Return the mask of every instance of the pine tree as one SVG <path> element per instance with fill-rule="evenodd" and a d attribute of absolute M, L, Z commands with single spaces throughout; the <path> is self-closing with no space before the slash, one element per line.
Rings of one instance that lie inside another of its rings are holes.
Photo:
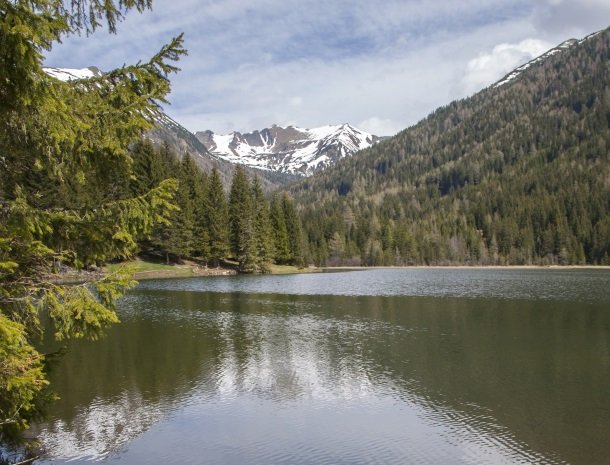
<path fill-rule="evenodd" d="M 231 250 L 234 257 L 238 262 L 239 271 L 246 273 L 252 273 L 256 270 L 258 259 L 254 235 L 253 214 L 253 203 L 251 191 L 247 175 L 244 169 L 241 165 L 237 165 L 232 181 L 229 202 L 229 214 L 230 240 Z"/>
<path fill-rule="evenodd" d="M 208 175 L 198 169 L 198 172 L 195 179 L 195 186 L 193 204 L 194 202 L 194 254 L 207 262 L 210 256 L 210 248 L 209 229 L 207 224 L 208 216 L 208 196 L 209 182 Z"/>
<path fill-rule="evenodd" d="M 166 263 L 170 264 L 170 256 L 179 260 L 192 257 L 195 246 L 195 207 L 193 199 L 196 188 L 197 168 L 192 166 L 192 159 L 186 154 L 182 161 L 176 165 L 178 178 L 178 189 L 174 198 L 177 210 L 173 212 L 167 224 L 161 224 L 153 234 L 152 241 L 158 252 L 166 256 Z M 176 158 L 170 151 L 169 156 Z"/>
<path fill-rule="evenodd" d="M 228 256 L 229 252 L 229 228 L 228 207 L 222 182 L 217 169 L 213 168 L 209 178 L 209 182 L 207 194 L 206 219 L 206 225 L 209 241 L 209 256 L 211 261 L 214 266 L 218 266 L 220 261 Z"/>
<path fill-rule="evenodd" d="M 284 211 L 278 195 L 273 195 L 270 205 L 270 223 L 271 223 L 274 253 L 275 262 L 279 264 L 285 264 L 289 263 L 291 258 L 288 233 L 286 226 Z"/>
<path fill-rule="evenodd" d="M 197 255 L 203 258 L 207 255 L 208 249 L 208 242 L 207 231 L 205 227 L 205 199 L 207 179 L 204 173 L 199 170 L 192 157 L 187 152 L 181 161 L 180 180 L 185 190 L 185 206 L 182 214 L 186 217 L 184 221 L 188 221 L 188 232 L 184 232 L 183 235 L 187 236 L 189 253 L 192 256 Z"/>
<path fill-rule="evenodd" d="M 294 204 L 288 195 L 285 192 L 282 197 L 281 204 L 288 237 L 289 255 L 291 264 L 302 266 L 306 264 L 303 240 L 303 236 L 300 218 L 297 213 Z"/>
<path fill-rule="evenodd" d="M 263 192 L 259 179 L 255 177 L 252 182 L 253 214 L 253 230 L 257 260 L 257 270 L 264 273 L 270 272 L 270 266 L 273 260 L 274 253 L 273 240 L 271 232 L 271 226 L 268 203 Z"/>
<path fill-rule="evenodd" d="M 133 173 L 130 179 L 130 188 L 132 195 L 141 195 L 158 185 L 163 181 L 172 177 L 177 172 L 174 170 L 170 172 L 168 168 L 168 162 L 163 157 L 175 157 L 168 151 L 163 154 L 162 149 L 156 149 L 148 139 L 135 143 L 130 152 L 133 160 Z M 138 243 L 141 252 L 152 253 L 156 251 L 157 247 L 156 245 L 162 242 L 160 236 L 164 232 L 163 225 L 160 225 L 147 236 L 140 239 Z"/>
<path fill-rule="evenodd" d="M 165 162 L 162 160 L 160 151 L 155 148 L 150 140 L 146 140 L 137 142 L 131 150 L 131 154 L 133 161 L 133 173 L 130 184 L 130 188 L 133 195 L 140 195 L 145 193 L 156 186 L 162 181 L 173 176 L 166 170 Z"/>

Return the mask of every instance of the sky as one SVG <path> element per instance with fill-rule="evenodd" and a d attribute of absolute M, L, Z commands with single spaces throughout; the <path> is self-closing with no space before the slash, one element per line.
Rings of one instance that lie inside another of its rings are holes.
<path fill-rule="evenodd" d="M 346 123 L 380 136 L 391 135 L 417 122 L 438 107 L 470 95 L 499 80 L 511 70 L 569 38 L 580 38 L 610 25 L 610 0 L 206 0 L 155 0 L 152 11 L 128 13 L 114 36 L 101 29 L 91 36 L 68 36 L 46 56 L 45 66 L 81 68 L 93 65 L 106 70 L 148 59 L 173 37 L 184 31 L 188 55 L 179 61 L 180 72 L 172 77 L 171 105 L 163 106 L 168 115 L 191 131 L 211 130 L 217 133 L 248 132 L 275 124 L 308 128 Z"/>

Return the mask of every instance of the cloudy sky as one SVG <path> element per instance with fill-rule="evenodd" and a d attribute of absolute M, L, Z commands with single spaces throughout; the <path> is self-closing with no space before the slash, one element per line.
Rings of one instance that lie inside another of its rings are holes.
<path fill-rule="evenodd" d="M 610 0 L 204 0 L 155 0 L 152 10 L 143 14 L 129 13 L 115 36 L 101 30 L 91 37 L 68 38 L 47 55 L 46 66 L 77 68 L 95 65 L 104 70 L 147 59 L 172 37 L 183 31 L 189 55 L 180 61 L 181 72 L 172 78 L 173 88 L 167 113 L 191 131 L 210 129 L 218 133 L 261 129 L 272 124 L 312 127 L 346 122 L 379 135 L 390 135 L 418 121 L 437 107 L 473 93 L 503 77 L 511 69 L 569 38 L 579 38 L 610 25 Z"/>

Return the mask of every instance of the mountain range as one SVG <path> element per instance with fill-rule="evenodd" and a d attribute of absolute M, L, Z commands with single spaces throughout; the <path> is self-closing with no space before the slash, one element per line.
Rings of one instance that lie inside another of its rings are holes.
<path fill-rule="evenodd" d="M 359 151 L 370 147 L 379 141 L 379 137 L 360 130 L 348 124 L 334 126 L 330 125 L 311 129 L 305 129 L 293 126 L 283 127 L 275 125 L 269 128 L 244 134 L 236 132 L 225 135 L 216 134 L 211 131 L 196 132 L 196 136 L 211 154 L 233 163 L 237 163 L 256 168 L 307 176 L 331 166 L 339 160 Z"/>
<path fill-rule="evenodd" d="M 200 131 L 194 134 L 160 110 L 150 116 L 156 125 L 146 135 L 157 145 L 166 143 L 179 157 L 188 152 L 193 156 L 197 164 L 205 171 L 210 171 L 213 166 L 218 168 L 226 184 L 232 176 L 234 163 L 248 166 L 251 175 L 256 175 L 263 179 L 268 189 L 289 183 L 303 176 L 309 176 L 331 166 L 339 160 L 376 144 L 381 138 L 358 129 L 348 124 L 331 125 L 310 129 L 305 129 L 293 126 L 283 127 L 276 125 L 249 133 L 234 132 L 226 135 L 216 134 L 210 130 Z M 68 81 L 102 76 L 103 74 L 97 67 L 93 66 L 84 69 L 45 68 L 46 73 L 63 81 Z"/>

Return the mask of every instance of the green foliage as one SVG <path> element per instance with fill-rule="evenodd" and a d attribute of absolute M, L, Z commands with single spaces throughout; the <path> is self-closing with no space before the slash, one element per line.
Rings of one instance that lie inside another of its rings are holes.
<path fill-rule="evenodd" d="M 286 264 L 290 263 L 291 259 L 288 233 L 286 225 L 284 211 L 278 195 L 274 195 L 272 198 L 270 208 L 270 220 L 272 228 L 274 244 L 275 258 L 276 263 L 281 264 Z"/>
<path fill-rule="evenodd" d="M 265 195 L 260 181 L 257 177 L 250 181 L 243 167 L 238 166 L 235 171 L 228 204 L 219 171 L 214 167 L 208 175 L 199 169 L 190 155 L 186 153 L 180 161 L 167 145 L 157 149 L 147 142 L 134 145 L 132 149 L 133 175 L 129 182 L 132 193 L 144 192 L 161 179 L 171 176 L 177 176 L 179 187 L 174 200 L 177 210 L 172 212 L 168 222 L 160 225 L 146 238 L 140 240 L 138 244 L 142 252 L 153 255 L 164 255 L 167 262 L 189 258 L 215 266 L 229 258 L 237 259 L 241 272 L 269 272 L 272 262 L 303 265 L 306 260 L 301 224 L 293 203 L 288 197 L 274 197 L 270 204 Z"/>
<path fill-rule="evenodd" d="M 468 99 L 452 103 L 436 111 L 418 124 L 314 177 L 297 184 L 291 191 L 297 200 L 312 257 L 317 263 L 379 265 L 444 264 L 496 264 L 500 265 L 603 264 L 609 254 L 610 174 L 610 29 L 528 68 L 517 78 L 499 87 L 491 87 Z"/>
<path fill-rule="evenodd" d="M 228 234 L 229 230 L 228 221 L 228 206 L 221 179 L 217 170 L 213 169 L 210 175 L 207 195 L 205 224 L 208 232 L 209 246 L 209 256 L 211 261 L 214 265 L 218 265 L 220 260 L 228 256 L 229 250 L 229 243 Z"/>
<path fill-rule="evenodd" d="M 18 438 L 21 431 L 29 426 L 29 418 L 35 418 L 40 414 L 41 406 L 41 396 L 48 384 L 44 376 L 43 357 L 31 346 L 25 326 L 10 319 L 0 313 L 0 393 L 0 427 L 2 431 L 2 440 L 10 444 Z"/>
<path fill-rule="evenodd" d="M 293 202 L 286 193 L 282 197 L 281 202 L 281 206 L 287 231 L 289 256 L 288 264 L 303 266 L 306 264 L 305 253 L 303 241 L 303 236 L 301 227 L 301 223 Z"/>
<path fill-rule="evenodd" d="M 165 164 L 160 151 L 156 150 L 152 143 L 148 140 L 136 142 L 131 150 L 132 164 L 132 176 L 129 180 L 129 184 L 132 195 L 141 195 L 158 186 L 160 182 L 171 176 L 165 171 Z"/>
<path fill-rule="evenodd" d="M 234 176 L 232 181 L 229 200 L 229 218 L 231 251 L 238 262 L 240 271 L 246 273 L 251 273 L 256 271 L 257 264 L 259 259 L 254 236 L 253 213 L 253 200 L 248 178 L 243 167 L 239 164 L 235 170 Z"/>
<path fill-rule="evenodd" d="M 176 181 L 166 180 L 156 184 L 152 170 L 146 184 L 131 185 L 132 162 L 128 149 L 151 124 L 149 118 L 170 90 L 168 74 L 178 69 L 171 64 L 184 54 L 181 37 L 175 38 L 147 62 L 114 70 L 101 77 L 62 83 L 42 71 L 43 53 L 64 35 L 95 30 L 103 19 L 113 31 L 118 20 L 130 9 L 141 10 L 150 6 L 150 0 L 92 1 L 78 0 L 67 3 L 55 0 L 19 1 L 1 1 L 0 13 L 0 214 L 0 444 L 16 440 L 19 433 L 41 414 L 47 384 L 43 356 L 32 347 L 33 339 L 42 333 L 39 312 L 46 312 L 54 325 L 56 338 L 99 337 L 105 327 L 118 321 L 113 303 L 133 283 L 127 275 L 119 273 L 78 286 L 59 285 L 53 276 L 66 267 L 77 269 L 133 256 L 142 237 L 150 236 L 158 224 L 166 224 L 175 207 L 172 198 L 177 188 Z"/>
<path fill-rule="evenodd" d="M 208 231 L 206 226 L 207 206 L 206 198 L 207 196 L 208 182 L 207 175 L 199 170 L 191 156 L 187 153 L 182 159 L 181 168 L 181 176 L 190 205 L 184 207 L 183 212 L 187 213 L 187 208 L 191 215 L 192 229 L 192 234 L 190 255 L 200 257 L 206 259 L 209 254 L 209 242 Z"/>
<path fill-rule="evenodd" d="M 276 263 L 301 266 L 305 266 L 307 261 L 305 251 L 303 232 L 300 218 L 293 202 L 286 192 L 282 196 L 274 195 L 271 201 L 270 208 L 270 222 L 272 230 L 273 246 Z"/>
<path fill-rule="evenodd" d="M 253 232 L 254 246 L 258 260 L 258 270 L 267 274 L 270 270 L 270 266 L 273 260 L 274 253 L 274 249 L 271 231 L 271 224 L 270 220 L 269 207 L 264 195 L 259 179 L 255 177 L 252 182 L 253 218 Z"/>

